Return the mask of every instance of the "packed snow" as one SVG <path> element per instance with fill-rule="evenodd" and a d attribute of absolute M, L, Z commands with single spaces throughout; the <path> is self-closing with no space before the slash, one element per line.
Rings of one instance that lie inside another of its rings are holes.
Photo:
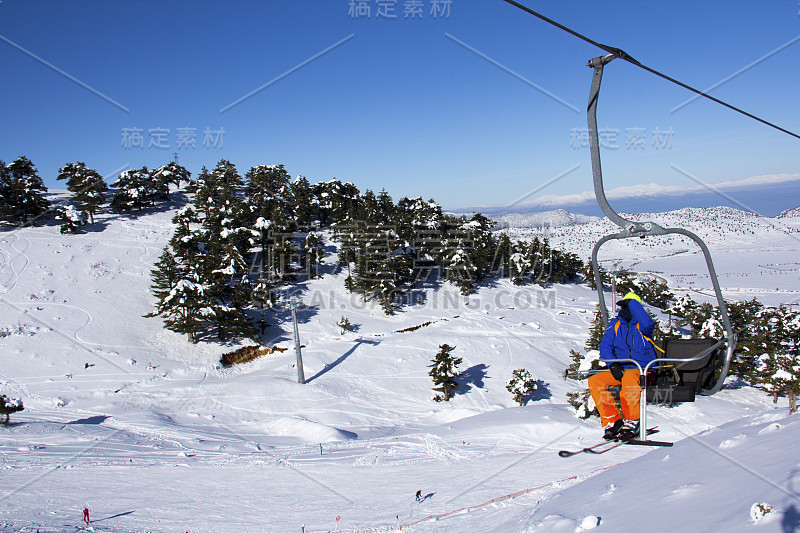
<path fill-rule="evenodd" d="M 326 256 L 322 277 L 302 283 L 297 294 L 305 305 L 298 313 L 306 385 L 298 383 L 290 310 L 278 309 L 267 330 L 268 345 L 286 348 L 243 365 L 222 368 L 219 356 L 240 346 L 206 339 L 197 344 L 162 328 L 161 319 L 142 317 L 152 309 L 149 273 L 173 231 L 173 210 L 152 210 L 135 217 L 101 214 L 85 234 L 60 235 L 57 225 L 0 232 L 0 393 L 23 400 L 25 411 L 11 414 L 10 426 L 0 426 L 0 531 L 269 531 L 493 531 L 497 532 L 652 531 L 800 531 L 800 461 L 792 450 L 800 437 L 800 419 L 789 415 L 786 398 L 777 400 L 732 378 L 718 395 L 671 407 L 650 407 L 647 419 L 674 448 L 622 446 L 606 454 L 560 458 L 556 452 L 595 444 L 603 433 L 596 419 L 579 420 L 565 395 L 586 385 L 561 379 L 572 349 L 582 350 L 594 315 L 596 296 L 586 285 L 523 286 L 497 281 L 467 298 L 446 283 L 422 288 L 412 303 L 393 316 L 343 289 L 346 272 L 336 266 L 335 245 L 325 233 Z M 726 297 L 762 300 L 765 304 L 798 303 L 800 223 L 796 210 L 773 219 L 722 208 L 651 215 L 662 225 L 686 225 L 708 240 Z M 661 244 L 613 243 L 603 261 L 657 274 L 693 294 L 711 291 L 703 260 L 688 243 L 675 239 Z M 502 229 L 518 237 L 548 232 L 553 244 L 587 257 L 593 240 L 613 229 L 605 220 L 561 216 L 562 225 L 522 224 Z M 442 343 L 449 343 L 463 360 L 459 391 L 449 402 L 434 402 L 428 365 Z M 517 406 L 505 386 L 517 368 L 527 368 L 540 385 L 526 406 Z M 344 315 L 356 328 L 343 334 L 337 323 Z M 82 524 L 82 509 L 89 509 L 92 525 Z"/>

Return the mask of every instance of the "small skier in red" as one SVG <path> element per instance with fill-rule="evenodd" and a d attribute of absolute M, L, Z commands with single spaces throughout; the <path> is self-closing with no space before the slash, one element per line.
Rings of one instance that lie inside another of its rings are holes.
<path fill-rule="evenodd" d="M 90 523 L 89 512 L 88 508 L 84 508 L 83 511 L 83 521 L 87 524 L 89 524 Z"/>

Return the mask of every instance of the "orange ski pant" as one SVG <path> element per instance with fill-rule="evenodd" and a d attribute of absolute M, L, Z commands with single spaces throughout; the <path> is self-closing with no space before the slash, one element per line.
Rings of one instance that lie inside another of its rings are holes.
<path fill-rule="evenodd" d="M 641 393 L 639 369 L 629 369 L 624 372 L 621 382 L 616 380 L 610 372 L 602 372 L 594 374 L 589 378 L 588 383 L 591 394 L 600 414 L 603 427 L 623 417 L 627 420 L 635 421 L 640 419 L 640 399 Z M 621 417 L 616 401 L 609 388 L 621 385 L 619 396 L 621 409 Z"/>

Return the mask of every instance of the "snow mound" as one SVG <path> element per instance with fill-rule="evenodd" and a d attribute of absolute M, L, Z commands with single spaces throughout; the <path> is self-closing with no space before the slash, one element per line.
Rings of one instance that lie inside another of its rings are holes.
<path fill-rule="evenodd" d="M 354 433 L 339 429 L 305 419 L 296 417 L 279 417 L 267 425 L 267 430 L 271 435 L 285 437 L 291 437 L 305 443 L 322 443 L 355 440 L 358 436 Z"/>

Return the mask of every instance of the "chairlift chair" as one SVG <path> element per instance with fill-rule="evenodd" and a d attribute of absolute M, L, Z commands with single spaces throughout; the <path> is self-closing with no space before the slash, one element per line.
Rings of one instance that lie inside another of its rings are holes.
<path fill-rule="evenodd" d="M 602 245 L 611 240 L 677 234 L 689 237 L 699 246 L 704 255 L 716 297 L 724 329 L 724 336 L 718 339 L 669 339 L 661 344 L 665 352 L 644 368 L 639 367 L 642 378 L 642 393 L 640 423 L 640 441 L 646 441 L 646 403 L 671 403 L 694 401 L 696 394 L 711 396 L 720 390 L 727 376 L 737 340 L 732 328 L 708 247 L 696 234 L 683 228 L 665 228 L 654 222 L 636 222 L 624 218 L 611 207 L 606 198 L 603 183 L 596 112 L 604 66 L 618 56 L 610 53 L 591 59 L 587 66 L 594 68 L 587 113 L 593 178 L 595 195 L 601 209 L 610 220 L 622 228 L 620 232 L 602 237 L 593 248 L 591 261 L 598 294 L 600 310 L 604 326 L 608 327 L 609 319 L 598 261 L 598 252 Z M 650 370 L 656 370 L 655 382 L 648 385 L 646 376 Z"/>

